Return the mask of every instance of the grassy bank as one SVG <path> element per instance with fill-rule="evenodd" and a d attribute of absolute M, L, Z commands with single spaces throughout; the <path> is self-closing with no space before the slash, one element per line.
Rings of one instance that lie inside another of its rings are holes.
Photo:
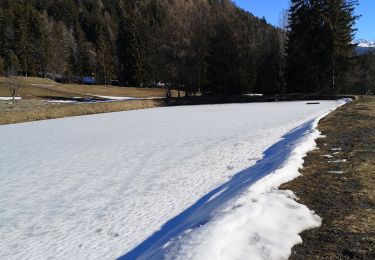
<path fill-rule="evenodd" d="M 375 259 L 375 114 L 375 98 L 364 97 L 356 100 L 350 104 L 340 108 L 322 120 L 319 125 L 319 129 L 325 137 L 317 141 L 319 149 L 312 151 L 306 158 L 304 167 L 301 171 L 303 176 L 283 186 L 282 188 L 294 190 L 301 201 L 323 218 L 322 227 L 307 231 L 302 234 L 303 244 L 296 246 L 293 250 L 291 259 Z"/>
<path fill-rule="evenodd" d="M 19 96 L 25 99 L 37 99 L 60 98 L 85 97 L 106 96 L 135 97 L 139 98 L 160 97 L 165 97 L 165 90 L 158 88 L 145 88 L 123 87 L 112 86 L 96 85 L 62 84 L 53 81 L 49 79 L 26 77 L 20 77 L 22 85 L 19 91 Z M 0 97 L 6 97 L 10 95 L 7 83 L 8 79 L 4 77 L 0 77 Z M 172 96 L 177 97 L 177 91 L 172 91 Z"/>
<path fill-rule="evenodd" d="M 0 111 L 0 125 L 17 123 L 60 118 L 96 114 L 103 113 L 124 111 L 159 107 L 163 105 L 163 101 L 157 100 L 135 100 L 131 101 L 121 101 L 104 103 L 84 104 L 62 104 L 56 105 L 41 103 L 33 101 L 27 102 L 24 108 L 24 103 L 18 102 L 14 102 L 11 109 Z"/>
<path fill-rule="evenodd" d="M 21 85 L 18 95 L 23 99 L 15 102 L 0 100 L 0 125 L 50 119 L 93 114 L 131 110 L 158 107 L 164 105 L 164 102 L 160 100 L 142 100 L 122 101 L 103 103 L 93 103 L 89 104 L 75 103 L 68 104 L 58 103 L 52 103 L 48 101 L 65 101 L 79 98 L 84 99 L 90 98 L 99 99 L 106 99 L 100 96 L 145 98 L 158 97 L 164 97 L 165 93 L 165 89 L 151 88 L 138 88 L 124 87 L 93 85 L 61 84 L 48 79 L 28 77 L 20 77 Z M 0 77 L 0 97 L 10 97 L 8 86 L 8 79 L 4 77 Z M 172 91 L 172 95 L 177 97 L 177 91 Z"/>

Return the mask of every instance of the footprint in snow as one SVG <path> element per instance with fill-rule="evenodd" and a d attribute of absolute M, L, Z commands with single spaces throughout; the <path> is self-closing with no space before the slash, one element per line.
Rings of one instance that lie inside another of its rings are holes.
<path fill-rule="evenodd" d="M 246 160 L 251 161 L 257 161 L 261 159 L 259 158 L 249 158 Z"/>
<path fill-rule="evenodd" d="M 115 232 L 107 232 L 107 236 L 108 235 L 112 237 L 119 237 L 119 233 Z"/>

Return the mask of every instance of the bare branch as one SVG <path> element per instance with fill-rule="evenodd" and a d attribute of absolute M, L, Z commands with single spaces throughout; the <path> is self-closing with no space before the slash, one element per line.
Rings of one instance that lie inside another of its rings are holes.
<path fill-rule="evenodd" d="M 21 80 L 18 76 L 10 75 L 9 76 L 7 82 L 8 88 L 9 86 L 9 91 L 11 95 L 13 102 L 18 94 L 19 90 L 20 89 L 22 84 L 21 85 Z"/>

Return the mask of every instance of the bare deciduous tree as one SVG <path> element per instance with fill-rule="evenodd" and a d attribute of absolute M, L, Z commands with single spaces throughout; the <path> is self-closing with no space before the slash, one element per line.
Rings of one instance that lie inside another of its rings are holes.
<path fill-rule="evenodd" d="M 14 101 L 16 96 L 17 96 L 20 88 L 22 84 L 21 83 L 21 79 L 19 77 L 12 74 L 10 75 L 9 75 L 7 84 L 9 88 L 9 91 L 11 95 L 12 99 L 12 101 Z"/>

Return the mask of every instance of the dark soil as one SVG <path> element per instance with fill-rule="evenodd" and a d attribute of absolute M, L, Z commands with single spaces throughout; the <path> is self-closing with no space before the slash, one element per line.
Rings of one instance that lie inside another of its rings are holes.
<path fill-rule="evenodd" d="M 375 97 L 361 97 L 355 101 L 338 109 L 322 120 L 319 124 L 319 129 L 325 137 L 317 140 L 319 149 L 313 151 L 306 156 L 304 167 L 301 171 L 302 176 L 280 188 L 293 190 L 300 199 L 300 202 L 316 212 L 323 219 L 321 228 L 305 231 L 302 235 L 303 243 L 294 247 L 290 259 L 375 259 Z"/>

